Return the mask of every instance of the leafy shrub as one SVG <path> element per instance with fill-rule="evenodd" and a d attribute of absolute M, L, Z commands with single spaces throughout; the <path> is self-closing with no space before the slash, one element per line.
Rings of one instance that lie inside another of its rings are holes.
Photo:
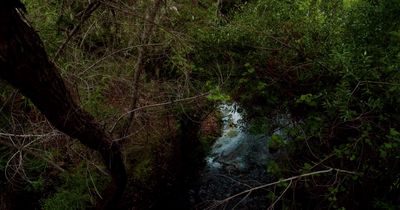
<path fill-rule="evenodd" d="M 56 192 L 47 198 L 42 201 L 42 208 L 45 210 L 55 210 L 59 209 L 66 210 L 73 210 L 86 209 L 91 206 L 96 198 L 95 194 L 99 192 L 103 187 L 102 183 L 107 183 L 105 179 L 87 168 L 83 167 L 81 165 L 71 172 L 66 172 L 61 176 L 63 184 L 57 188 Z"/>
<path fill-rule="evenodd" d="M 398 137 L 400 113 L 400 67 L 399 58 L 400 2 L 395 0 L 383 1 L 313 1 L 309 0 L 293 1 L 259 0 L 248 4 L 224 23 L 217 23 L 213 26 L 193 33 L 198 40 L 195 44 L 192 60 L 200 78 L 214 76 L 216 71 L 220 75 L 228 75 L 224 88 L 246 109 L 247 120 L 263 124 L 274 124 L 274 116 L 289 112 L 292 117 L 293 125 L 284 129 L 290 141 L 281 141 L 274 135 L 269 145 L 273 149 L 280 149 L 286 152 L 285 158 L 279 158 L 269 163 L 268 170 L 276 175 L 285 177 L 320 169 L 337 168 L 352 172 L 347 174 L 337 174 L 335 180 L 331 180 L 325 176 L 317 176 L 314 182 L 297 183 L 293 190 L 298 197 L 293 197 L 288 192 L 283 198 L 283 202 L 288 205 L 312 208 L 346 208 L 355 209 L 376 206 L 391 206 L 395 204 L 398 191 L 399 157 L 400 147 Z M 274 126 L 261 125 L 256 127 L 273 128 Z M 271 134 L 273 130 L 263 130 Z"/>

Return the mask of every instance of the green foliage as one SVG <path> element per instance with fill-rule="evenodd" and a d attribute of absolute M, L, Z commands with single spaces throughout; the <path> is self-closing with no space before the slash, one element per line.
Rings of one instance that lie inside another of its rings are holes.
<path fill-rule="evenodd" d="M 282 174 L 282 169 L 276 161 L 270 160 L 269 159 L 267 166 L 267 172 L 277 177 L 280 177 Z"/>
<path fill-rule="evenodd" d="M 35 1 L 27 0 L 23 0 L 28 12 L 28 18 L 34 20 L 33 25 L 36 30 L 39 34 L 43 41 L 49 54 L 53 54 L 57 50 L 58 44 L 62 42 L 63 37 L 60 33 L 59 25 L 67 21 L 71 21 L 71 14 L 64 18 L 60 13 L 62 3 L 58 1 L 53 1 L 50 6 L 47 1 L 43 0 L 33 0 Z M 70 26 L 73 23 L 69 23 Z"/>
<path fill-rule="evenodd" d="M 93 90 L 86 92 L 82 92 L 82 94 L 81 94 L 84 98 L 84 100 L 82 104 L 85 109 L 86 110 L 94 116 L 98 118 L 101 118 L 106 119 L 117 114 L 116 110 L 111 107 L 107 104 L 106 98 L 104 95 L 105 90 L 108 86 L 107 85 L 110 78 L 106 75 L 102 75 L 100 79 L 95 83 L 97 83 Z"/>
<path fill-rule="evenodd" d="M 151 174 L 153 165 L 152 164 L 152 160 L 149 158 L 143 158 L 140 162 L 135 165 L 134 170 L 134 175 L 137 180 L 143 183 L 146 183 L 151 176 L 150 176 Z"/>
<path fill-rule="evenodd" d="M 270 130 L 272 130 L 271 126 L 272 125 L 268 123 L 268 121 L 261 117 L 257 117 L 259 118 L 253 119 L 251 120 L 251 124 L 249 124 L 247 129 L 249 133 L 254 134 L 266 133 L 265 132 L 265 131 Z"/>
<path fill-rule="evenodd" d="M 42 159 L 37 158 L 37 157 L 26 155 L 24 162 L 25 172 L 28 177 L 27 178 L 29 179 L 27 184 L 25 188 L 27 191 L 40 192 L 45 188 L 46 182 L 45 184 L 46 175 L 44 172 L 48 170 L 48 163 Z M 47 158 L 48 158 L 49 151 L 42 155 Z"/>
<path fill-rule="evenodd" d="M 42 208 L 45 210 L 55 210 L 59 209 L 68 210 L 74 210 L 85 209 L 89 208 L 96 198 L 92 196 L 101 189 L 102 191 L 103 185 L 100 183 L 105 183 L 106 180 L 94 171 L 90 171 L 90 169 L 80 166 L 71 172 L 66 172 L 60 176 L 63 184 L 57 188 L 56 192 L 48 197 L 42 201 Z"/>
<path fill-rule="evenodd" d="M 28 192 L 32 192 L 39 193 L 43 191 L 46 185 L 45 181 L 46 177 L 46 173 L 49 169 L 48 164 L 45 160 L 38 158 L 29 154 L 24 154 L 20 164 L 22 168 L 17 168 L 13 165 L 17 159 L 18 151 L 8 145 L 4 145 L 0 144 L 0 173 L 5 174 L 8 179 L 5 179 L 5 177 L 0 178 L 0 184 L 16 184 L 15 181 L 21 179 L 20 183 L 23 189 Z M 48 152 L 42 155 L 47 158 Z"/>
<path fill-rule="evenodd" d="M 223 90 L 231 93 L 233 99 L 237 101 L 246 109 L 248 120 L 258 125 L 252 127 L 264 128 L 264 132 L 270 133 L 274 123 L 275 115 L 290 112 L 294 122 L 291 127 L 285 129 L 288 135 L 287 139 L 274 134 L 268 142 L 269 149 L 286 151 L 285 157 L 268 162 L 268 171 L 278 177 L 296 175 L 289 171 L 300 171 L 304 173 L 320 169 L 323 165 L 340 168 L 356 172 L 357 176 L 338 175 L 341 185 L 329 184 L 323 189 L 312 183 L 296 186 L 299 193 L 309 193 L 311 201 L 313 194 L 327 195 L 318 197 L 317 208 L 354 209 L 374 206 L 373 202 L 382 206 L 393 206 L 398 188 L 391 187 L 398 179 L 400 161 L 399 157 L 400 147 L 399 141 L 400 97 L 400 44 L 399 40 L 400 22 L 400 2 L 396 0 L 382 1 L 352 0 L 338 1 L 313 1 L 309 0 L 293 1 L 261 0 L 249 3 L 234 14 L 225 23 L 217 22 L 207 28 L 202 28 L 192 33 L 197 41 L 192 48 L 193 54 L 191 61 L 199 73 L 199 78 L 212 77 L 218 82 L 222 76 L 214 76 L 214 71 L 221 75 L 230 75 Z M 369 190 L 367 202 L 356 196 L 360 188 Z M 283 198 L 288 200 L 288 204 L 294 204 L 289 195 Z M 380 183 L 374 187 L 367 184 L 372 182 Z M 315 179 L 324 182 L 322 176 Z M 294 201 L 305 204 L 309 201 Z"/>
<path fill-rule="evenodd" d="M 222 102 L 230 100 L 230 99 L 229 95 L 226 94 L 222 92 L 220 87 L 218 86 L 214 86 L 216 87 L 211 88 L 208 95 L 207 94 L 207 99 L 211 100 L 212 101 L 222 101 Z"/>
<path fill-rule="evenodd" d="M 303 103 L 310 106 L 314 107 L 317 106 L 315 99 L 315 98 L 316 97 L 311 94 L 304 94 L 306 95 L 301 95 L 299 99 L 296 100 L 296 103 Z"/>
<path fill-rule="evenodd" d="M 269 140 L 268 143 L 268 147 L 270 151 L 276 151 L 285 148 L 286 142 L 281 135 L 275 134 L 273 134 Z"/>
<path fill-rule="evenodd" d="M 200 135 L 199 139 L 201 146 L 201 150 L 204 151 L 205 154 L 207 154 L 210 150 L 212 146 L 212 145 L 218 137 L 213 136 L 209 135 Z"/>
<path fill-rule="evenodd" d="M 42 191 L 44 188 L 45 184 L 45 180 L 42 178 L 37 179 L 39 180 L 32 181 L 30 182 L 30 186 L 32 191 L 37 191 L 35 192 Z"/>
<path fill-rule="evenodd" d="M 246 117 L 251 126 L 249 130 L 254 133 L 270 133 L 279 126 L 275 119 L 278 114 L 290 113 L 293 123 L 285 128 L 285 136 L 273 134 L 268 142 L 269 149 L 282 151 L 278 158 L 268 162 L 267 171 L 279 179 L 330 167 L 353 171 L 357 175 L 342 173 L 319 175 L 291 186 L 293 193 L 285 193 L 281 199 L 283 208 L 314 205 L 310 209 L 364 209 L 373 207 L 379 209 L 395 209 L 399 191 L 400 145 L 400 0 L 350 0 L 337 1 L 317 0 L 258 0 L 250 1 L 231 13 L 225 20 L 216 15 L 217 5 L 213 0 L 200 1 L 201 6 L 194 8 L 184 1 L 168 1 L 156 24 L 161 26 L 149 43 L 163 45 L 159 47 L 154 46 L 149 50 L 166 58 L 159 63 L 168 79 L 184 80 L 194 89 L 209 93 L 207 98 L 212 101 L 225 101 L 233 99 L 246 109 Z M 140 20 L 106 9 L 97 11 L 71 40 L 58 65 L 65 77 L 78 86 L 84 108 L 101 120 L 116 117 L 119 110 L 112 108 L 108 102 L 112 98 L 121 108 L 128 91 L 113 98 L 105 95 L 117 76 L 126 81 L 135 65 L 136 48 L 120 51 L 114 49 L 135 46 L 143 24 Z M 34 0 L 25 2 L 34 26 L 44 41 L 47 50 L 52 56 L 70 31 L 78 22 L 87 2 Z M 83 169 L 79 167 L 76 171 L 62 175 L 64 184 L 58 187 L 55 193 L 43 201 L 43 209 L 84 209 L 91 205 L 90 185 Z M 151 154 L 143 154 L 131 169 L 135 181 L 149 184 L 157 163 Z M 48 168 L 46 163 L 34 159 L 26 164 L 35 174 Z M 145 17 L 149 1 L 135 1 L 135 14 Z M 32 181 L 27 190 L 40 191 L 44 186 L 43 177 L 39 175 L 37 179 Z M 0 112 L 0 127 L 4 128 L 11 115 Z M 1 87 L 0 102 L 6 101 L 11 91 Z M 0 160 L 0 172 L 4 172 L 8 155 L 1 155 Z M 202 139 L 203 147 L 209 147 L 212 138 Z M 24 108 L 29 109 L 33 106 L 28 100 L 24 100 Z M 1 154 L 7 154 L 7 147 L 0 147 Z M 111 22 L 113 18 L 122 20 L 117 24 Z M 278 195 L 272 193 L 269 198 L 276 199 Z M 101 179 L 95 175 L 94 183 Z M 118 89 L 130 89 L 122 85 Z M 305 198 L 296 200 L 299 194 Z M 110 54 L 111 61 L 105 62 Z M 168 10 L 175 7 L 176 11 Z"/>

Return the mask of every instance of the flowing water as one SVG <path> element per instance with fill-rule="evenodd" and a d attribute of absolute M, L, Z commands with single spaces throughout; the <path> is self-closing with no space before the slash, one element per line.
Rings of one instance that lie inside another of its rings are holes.
<path fill-rule="evenodd" d="M 255 192 L 248 195 L 239 196 L 226 202 L 219 202 L 235 194 L 259 185 L 268 182 L 269 177 L 266 173 L 266 164 L 268 156 L 267 139 L 264 135 L 253 135 L 248 132 L 239 107 L 234 103 L 232 104 L 224 104 L 219 107 L 223 115 L 223 125 L 222 136 L 216 140 L 209 154 L 206 158 L 206 165 L 201 175 L 201 178 L 196 187 L 190 191 L 193 205 L 195 209 L 266 209 L 266 192 Z"/>
<path fill-rule="evenodd" d="M 206 157 L 207 169 L 216 172 L 220 172 L 230 168 L 241 171 L 245 171 L 254 166 L 264 165 L 267 158 L 267 148 L 266 139 L 261 135 L 252 135 L 246 132 L 246 126 L 243 120 L 242 114 L 238 111 L 239 107 L 235 104 L 224 104 L 219 107 L 223 115 L 223 128 L 222 136 L 218 138 L 212 147 L 210 154 Z"/>

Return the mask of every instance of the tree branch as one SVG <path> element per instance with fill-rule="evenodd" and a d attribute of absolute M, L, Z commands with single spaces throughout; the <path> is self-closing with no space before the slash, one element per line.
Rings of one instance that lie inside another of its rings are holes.
<path fill-rule="evenodd" d="M 164 102 L 156 104 L 153 104 L 147 105 L 133 109 L 125 113 L 118 117 L 118 118 L 110 130 L 110 133 L 112 133 L 119 121 L 123 119 L 122 118 L 129 114 L 145 109 L 151 108 L 168 105 L 181 102 L 190 101 L 198 98 L 205 97 L 209 94 L 208 93 L 204 93 L 202 94 L 186 98 L 174 100 L 172 101 Z"/>
<path fill-rule="evenodd" d="M 79 23 L 71 30 L 67 36 L 66 40 L 62 43 L 56 52 L 54 56 L 53 60 L 57 60 L 58 58 L 61 54 L 68 43 L 72 38 L 78 31 L 81 27 L 90 17 L 95 10 L 101 5 L 101 1 L 93 1 L 88 5 L 84 11 L 81 19 Z"/>
<path fill-rule="evenodd" d="M 138 48 L 138 54 L 136 63 L 133 75 L 132 87 L 132 100 L 130 109 L 132 110 L 136 109 L 138 104 L 139 98 L 139 88 L 140 78 L 143 73 L 145 69 L 145 60 L 147 56 L 148 51 L 148 47 L 145 46 L 150 43 L 154 28 L 154 24 L 151 24 L 146 27 L 146 24 L 143 25 L 143 30 L 140 37 L 140 44 L 144 45 Z M 161 7 L 162 0 L 156 0 L 147 17 L 146 20 L 150 22 L 154 22 Z M 133 123 L 135 116 L 135 112 L 130 112 L 128 118 L 128 119 L 122 129 L 120 134 L 120 138 L 126 135 L 129 131 Z"/>
<path fill-rule="evenodd" d="M 217 204 L 214 206 L 216 207 L 233 199 L 237 197 L 242 195 L 251 193 L 254 191 L 258 190 L 272 186 L 276 185 L 280 183 L 286 182 L 302 178 L 316 175 L 321 174 L 329 173 L 335 171 L 338 173 L 356 174 L 358 173 L 350 171 L 339 169 L 334 168 L 330 168 L 326 170 L 322 170 L 308 173 L 284 179 L 274 182 L 258 186 L 244 191 L 240 192 L 222 200 L 216 201 Z"/>

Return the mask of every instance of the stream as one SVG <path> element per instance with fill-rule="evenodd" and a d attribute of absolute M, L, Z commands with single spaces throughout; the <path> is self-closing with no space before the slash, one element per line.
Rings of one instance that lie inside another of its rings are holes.
<path fill-rule="evenodd" d="M 260 185 L 269 181 L 269 177 L 266 173 L 266 164 L 268 156 L 267 139 L 266 135 L 253 135 L 248 132 L 241 112 L 237 104 L 234 103 L 230 104 L 223 104 L 219 106 L 223 119 L 222 135 L 216 140 L 209 153 L 205 158 L 206 164 L 195 187 L 189 191 L 191 202 L 193 205 L 193 209 L 267 209 L 266 191 L 259 191 L 241 195 L 231 199 L 227 199 L 236 194 Z"/>

